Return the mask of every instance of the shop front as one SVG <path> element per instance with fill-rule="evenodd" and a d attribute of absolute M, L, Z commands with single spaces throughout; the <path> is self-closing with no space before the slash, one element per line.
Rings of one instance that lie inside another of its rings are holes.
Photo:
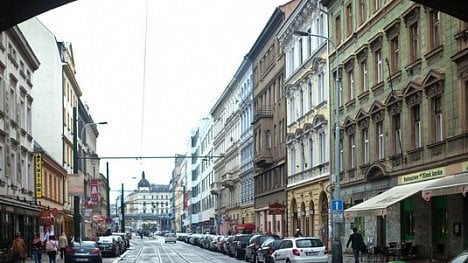
<path fill-rule="evenodd" d="M 443 167 L 397 177 L 397 185 L 345 210 L 344 214 L 346 221 L 346 234 L 350 233 L 351 226 L 357 226 L 364 237 L 367 244 L 374 247 L 389 247 L 391 243 L 402 244 L 417 247 L 418 258 L 427 260 L 442 259 L 449 259 L 466 248 L 467 233 L 466 228 L 468 216 L 467 210 L 468 172 L 446 175 L 446 169 Z"/>

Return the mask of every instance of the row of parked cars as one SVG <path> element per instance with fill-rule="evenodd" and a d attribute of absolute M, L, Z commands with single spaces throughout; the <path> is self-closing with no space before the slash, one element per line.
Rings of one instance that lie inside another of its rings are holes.
<path fill-rule="evenodd" d="M 70 242 L 68 246 L 65 250 L 64 262 L 67 263 L 81 262 L 102 263 L 102 257 L 107 255 L 112 256 L 118 256 L 124 253 L 130 246 L 130 240 L 131 236 L 124 233 L 113 233 L 108 236 L 100 236 L 94 241 L 87 240 L 85 241 L 76 241 Z"/>
<path fill-rule="evenodd" d="M 299 262 L 315 262 L 324 263 L 328 262 L 328 250 L 318 237 L 305 237 L 281 238 L 277 235 L 265 234 L 247 234 L 225 235 L 197 234 L 177 233 L 178 240 L 198 246 L 205 249 L 222 253 L 239 259 L 243 259 L 248 262 L 252 262 L 256 263 L 260 262 L 269 263 L 288 262 L 292 263 Z"/>

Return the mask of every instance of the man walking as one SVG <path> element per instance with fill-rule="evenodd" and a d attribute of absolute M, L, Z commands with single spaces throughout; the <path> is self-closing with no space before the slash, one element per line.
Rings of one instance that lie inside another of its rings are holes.
<path fill-rule="evenodd" d="M 357 227 L 353 227 L 353 232 L 350 236 L 346 246 L 347 248 L 351 242 L 352 244 L 351 246 L 353 250 L 353 254 L 355 259 L 355 263 L 359 263 L 359 252 L 361 248 L 364 243 L 362 235 L 359 233 Z"/>

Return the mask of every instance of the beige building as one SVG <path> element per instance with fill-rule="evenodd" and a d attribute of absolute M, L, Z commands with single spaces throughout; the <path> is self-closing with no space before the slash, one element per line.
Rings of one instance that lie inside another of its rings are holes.
<path fill-rule="evenodd" d="M 327 20 L 326 13 L 322 12 L 323 7 L 316 1 L 309 0 L 303 0 L 284 24 L 278 35 L 282 47 L 286 58 L 286 73 L 285 77 L 287 128 L 286 142 L 288 161 L 287 195 L 288 213 L 288 233 L 292 234 L 299 228 L 304 236 L 320 236 L 325 243 L 328 239 L 328 204 L 331 197 L 329 192 L 330 164 L 329 159 L 330 149 L 329 145 L 330 135 L 328 93 L 327 35 L 326 26 Z M 311 35 L 301 36 L 293 32 L 300 31 Z M 316 35 L 323 37 L 311 36 Z"/>

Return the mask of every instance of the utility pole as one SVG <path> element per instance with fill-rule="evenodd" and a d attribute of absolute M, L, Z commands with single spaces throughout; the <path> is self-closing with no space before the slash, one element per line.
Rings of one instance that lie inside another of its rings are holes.
<path fill-rule="evenodd" d="M 107 195 L 106 193 L 107 201 L 107 218 L 110 218 L 111 214 L 110 213 L 110 190 L 109 173 L 109 164 L 110 163 L 106 162 L 106 169 L 107 185 Z"/>
<path fill-rule="evenodd" d="M 77 126 L 77 109 L 75 106 L 73 109 L 73 176 L 78 176 L 78 151 Z M 73 204 L 74 208 L 73 219 L 74 240 L 76 241 L 80 241 L 81 240 L 80 233 L 80 223 L 81 219 L 80 214 L 80 198 L 76 193 L 73 197 Z"/>
<path fill-rule="evenodd" d="M 122 182 L 121 189 L 121 213 L 122 217 L 121 224 L 121 232 L 124 233 L 125 233 L 125 213 L 124 204 L 124 185 Z"/>

